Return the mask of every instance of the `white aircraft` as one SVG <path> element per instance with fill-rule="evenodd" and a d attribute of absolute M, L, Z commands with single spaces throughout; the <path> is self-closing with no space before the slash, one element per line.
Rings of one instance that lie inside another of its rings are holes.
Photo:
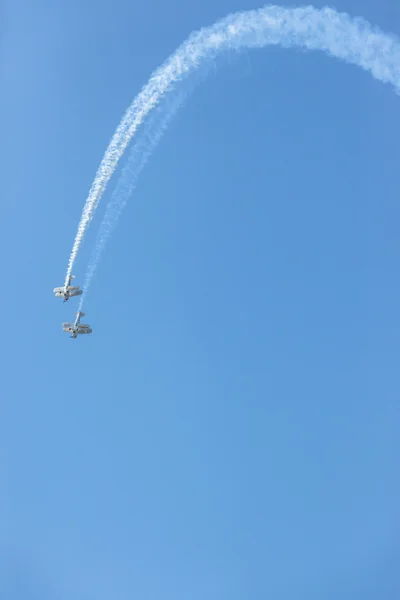
<path fill-rule="evenodd" d="M 72 274 L 68 280 L 67 285 L 62 287 L 58 287 L 54 288 L 53 292 L 54 292 L 56 297 L 63 297 L 65 303 L 71 297 L 78 296 L 82 294 L 84 290 L 80 290 L 78 286 L 71 286 L 71 280 L 76 278 Z"/>
<path fill-rule="evenodd" d="M 62 324 L 63 331 L 69 333 L 73 334 L 69 337 L 76 339 L 79 334 L 89 334 L 93 332 L 89 324 L 81 324 L 80 321 L 81 316 L 85 316 L 85 312 L 76 312 L 76 318 L 74 323 L 70 323 L 66 322 Z"/>

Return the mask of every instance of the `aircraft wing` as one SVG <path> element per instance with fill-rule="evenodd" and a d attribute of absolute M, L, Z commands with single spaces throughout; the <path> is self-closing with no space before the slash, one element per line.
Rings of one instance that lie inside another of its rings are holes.
<path fill-rule="evenodd" d="M 77 332 L 79 334 L 88 334 L 92 333 L 92 329 L 88 327 L 89 328 L 83 328 L 78 327 Z"/>
<path fill-rule="evenodd" d="M 66 294 L 62 288 L 62 291 L 59 291 L 55 292 L 55 296 L 58 297 L 64 297 L 65 294 L 69 299 L 69 297 L 73 297 L 81 295 L 83 292 L 83 290 L 77 290 L 73 291 L 67 290 Z"/>
<path fill-rule="evenodd" d="M 72 329 L 74 327 L 74 323 L 71 323 L 65 322 L 61 324 L 64 331 L 68 331 Z"/>
<path fill-rule="evenodd" d="M 67 286 L 66 288 L 64 287 L 57 287 L 53 289 L 53 291 L 54 293 L 68 291 L 75 291 L 80 289 L 80 286 Z"/>

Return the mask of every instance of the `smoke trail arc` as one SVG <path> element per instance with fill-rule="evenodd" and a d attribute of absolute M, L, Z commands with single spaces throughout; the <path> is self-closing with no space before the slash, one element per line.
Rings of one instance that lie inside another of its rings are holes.
<path fill-rule="evenodd" d="M 232 14 L 210 26 L 193 33 L 153 74 L 129 107 L 119 125 L 105 153 L 84 206 L 68 265 L 66 281 L 70 275 L 86 230 L 110 178 L 126 148 L 139 127 L 152 109 L 157 106 L 161 98 L 206 61 L 210 61 L 223 51 L 259 48 L 269 45 L 280 45 L 286 47 L 301 47 L 311 50 L 319 50 L 369 71 L 379 81 L 391 84 L 400 94 L 400 41 L 392 35 L 387 34 L 360 18 L 352 18 L 346 13 L 339 13 L 330 8 L 317 9 L 311 6 L 291 8 L 269 5 L 260 9 Z"/>
<path fill-rule="evenodd" d="M 158 106 L 152 117 L 144 127 L 131 151 L 128 161 L 122 170 L 115 189 L 108 204 L 97 235 L 94 248 L 91 254 L 85 277 L 82 294 L 78 310 L 82 310 L 93 277 L 107 241 L 115 227 L 119 217 L 134 189 L 141 172 L 147 163 L 151 155 L 163 136 L 170 123 L 186 99 L 187 92 L 182 92 L 168 100 L 165 106 Z"/>

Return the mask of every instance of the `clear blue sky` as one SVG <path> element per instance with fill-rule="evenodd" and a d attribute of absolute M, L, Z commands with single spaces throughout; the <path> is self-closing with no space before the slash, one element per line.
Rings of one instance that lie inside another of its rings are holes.
<path fill-rule="evenodd" d="M 2 9 L 1 36 L 2 295 L 0 454 L 0 598 L 7 600 L 245 600 L 356 600 L 390 600 L 400 598 L 399 372 L 400 306 L 399 96 L 365 72 L 323 55 L 276 48 L 247 52 L 203 83 L 174 121 L 147 166 L 102 260 L 85 307 L 94 334 L 74 341 L 61 331 L 61 321 L 72 319 L 78 302 L 61 303 L 51 290 L 62 283 L 82 206 L 103 152 L 126 107 L 153 71 L 192 31 L 236 10 L 259 7 L 253 0 L 51 1 L 8 0 Z M 400 10 L 396 0 L 337 0 L 335 6 L 400 35 Z M 80 284 L 105 204 L 100 206 L 74 270 Z"/>

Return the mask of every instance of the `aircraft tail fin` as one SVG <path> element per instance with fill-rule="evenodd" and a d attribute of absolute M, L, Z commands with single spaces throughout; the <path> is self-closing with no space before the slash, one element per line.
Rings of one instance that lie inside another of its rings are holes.
<path fill-rule="evenodd" d="M 85 313 L 81 311 L 80 311 L 76 313 L 75 312 L 76 316 L 85 316 Z"/>

